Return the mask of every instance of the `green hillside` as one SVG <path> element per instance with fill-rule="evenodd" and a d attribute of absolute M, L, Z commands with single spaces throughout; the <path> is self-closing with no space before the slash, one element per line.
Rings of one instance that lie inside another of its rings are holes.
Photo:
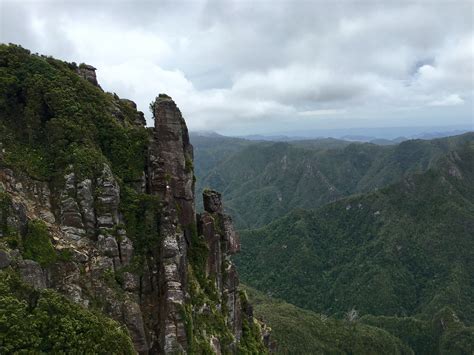
<path fill-rule="evenodd" d="M 15 45 L 0 45 L 0 145 L 3 149 L 1 158 L 6 164 L 24 172 L 36 179 L 58 183 L 66 169 L 72 165 L 79 175 L 83 176 L 101 170 L 103 162 L 109 162 L 114 172 L 126 183 L 139 180 L 145 164 L 143 156 L 148 138 L 146 129 L 135 124 L 139 113 L 130 105 L 128 100 L 122 100 L 117 95 L 104 92 L 77 75 L 77 65 L 49 57 L 33 55 L 27 50 Z"/>
<path fill-rule="evenodd" d="M 231 212 L 240 228 L 253 228 L 263 226 L 297 208 L 310 209 L 318 207 L 355 193 L 366 192 L 397 182 L 407 174 L 423 172 L 435 165 L 438 159 L 467 140 L 472 139 L 473 133 L 429 141 L 419 140 L 406 141 L 396 146 L 380 146 L 372 144 L 351 143 L 334 140 L 308 141 L 285 143 L 260 143 L 239 149 L 222 160 L 204 176 L 198 176 L 198 188 L 211 187 L 223 192 L 227 208 Z M 211 154 L 208 148 L 206 154 Z M 195 154 L 199 156 L 200 150 Z"/>
<path fill-rule="evenodd" d="M 474 327 L 466 327 L 459 319 L 454 311 L 448 307 L 444 308 L 429 320 L 423 320 L 413 317 L 379 316 L 366 315 L 361 317 L 355 312 L 349 311 L 340 319 L 300 308 L 281 300 L 266 296 L 261 292 L 247 286 L 242 286 L 254 306 L 254 315 L 258 318 L 264 320 L 271 328 L 277 354 L 402 354 L 472 354 L 474 342 Z"/>
<path fill-rule="evenodd" d="M 343 199 L 314 211 L 295 211 L 262 229 L 242 233 L 242 252 L 237 260 L 243 281 L 251 286 L 301 307 L 331 315 L 340 316 L 354 307 L 362 315 L 415 316 L 428 321 L 444 307 L 450 306 L 461 322 L 471 326 L 474 320 L 474 144 L 472 140 L 461 148 L 450 153 L 428 172 L 408 176 L 401 182 L 375 192 Z"/>
<path fill-rule="evenodd" d="M 382 329 L 366 325 L 356 318 L 340 320 L 299 308 L 283 301 L 271 298 L 252 288 L 244 286 L 243 288 L 254 306 L 254 314 L 265 321 L 272 328 L 272 337 L 276 342 L 276 354 L 283 354 L 377 354 L 412 354 L 412 350 L 400 340 Z"/>

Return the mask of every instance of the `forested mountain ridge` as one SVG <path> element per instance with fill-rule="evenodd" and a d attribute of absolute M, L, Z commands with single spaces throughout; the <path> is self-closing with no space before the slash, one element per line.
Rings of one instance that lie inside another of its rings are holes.
<path fill-rule="evenodd" d="M 268 329 L 252 316 L 247 298 L 237 290 L 238 277 L 230 256 L 239 251 L 239 240 L 230 218 L 223 212 L 219 193 L 206 191 L 203 212 L 197 215 L 195 209 L 193 154 L 185 121 L 173 99 L 162 93 L 151 104 L 155 127 L 146 128 L 144 117 L 133 102 L 102 90 L 97 82 L 94 66 L 77 64 L 33 54 L 19 46 L 1 44 L 0 49 L 0 353 L 113 353 L 117 354 L 236 353 L 267 353 Z"/>
<path fill-rule="evenodd" d="M 216 134 L 206 134 L 190 132 L 190 140 L 193 145 L 195 154 L 195 173 L 198 178 L 203 177 L 216 166 L 233 155 L 246 147 L 254 144 L 258 144 L 258 142 L 254 142 L 243 139 L 223 136 Z M 201 186 L 201 182 L 197 182 L 197 186 Z"/>
<path fill-rule="evenodd" d="M 226 156 L 206 175 L 201 177 L 197 190 L 209 187 L 223 191 L 227 208 L 234 218 L 239 228 L 253 228 L 265 225 L 296 208 L 312 209 L 355 193 L 367 192 L 396 182 L 408 174 L 423 172 L 435 165 L 438 159 L 473 137 L 474 133 L 467 133 L 459 136 L 430 140 L 413 140 L 405 141 L 395 146 L 379 146 L 367 143 L 351 143 L 336 140 L 306 141 L 287 143 L 254 143 Z M 212 154 L 207 149 L 206 154 Z"/>
<path fill-rule="evenodd" d="M 356 309 L 366 322 L 383 328 L 405 341 L 417 353 L 472 353 L 474 341 L 474 174 L 474 141 L 471 134 L 452 139 L 434 142 L 446 146 L 457 140 L 456 148 L 430 163 L 430 168 L 423 173 L 407 175 L 399 182 L 376 191 L 344 198 L 314 210 L 296 210 L 261 229 L 242 232 L 242 252 L 237 261 L 243 281 L 253 287 L 298 306 L 339 318 L 352 308 Z"/>

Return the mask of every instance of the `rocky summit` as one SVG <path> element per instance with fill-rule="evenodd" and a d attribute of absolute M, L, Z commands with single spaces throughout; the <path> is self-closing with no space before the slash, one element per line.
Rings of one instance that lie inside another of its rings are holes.
<path fill-rule="evenodd" d="M 0 72 L 2 77 L 0 91 L 0 303 L 10 311 L 8 324 L 0 323 L 0 328 L 8 327 L 10 334 L 0 337 L 0 352 L 30 351 L 37 352 L 63 351 L 157 354 L 186 353 L 266 353 L 270 329 L 253 317 L 245 292 L 238 290 L 239 278 L 230 256 L 239 251 L 240 243 L 230 217 L 224 213 L 220 193 L 210 190 L 203 191 L 205 212 L 196 215 L 192 148 L 184 119 L 174 100 L 161 93 L 151 105 L 155 126 L 146 129 L 144 117 L 133 102 L 103 91 L 98 84 L 94 68 L 35 55 L 20 47 L 1 45 L 0 50 Z M 58 308 L 56 313 L 42 312 L 46 303 Z M 26 333 L 11 333 L 15 327 L 24 327 Z M 108 341 L 96 340 L 91 328 Z M 22 317 L 31 320 L 28 326 L 19 324 Z M 81 329 L 88 324 L 88 332 Z"/>

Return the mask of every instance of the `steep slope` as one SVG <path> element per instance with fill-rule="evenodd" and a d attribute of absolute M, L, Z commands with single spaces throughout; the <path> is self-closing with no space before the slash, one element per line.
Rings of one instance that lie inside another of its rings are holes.
<path fill-rule="evenodd" d="M 247 301 L 237 292 L 238 277 L 230 258 L 239 248 L 238 236 L 233 229 L 231 219 L 223 213 L 219 193 L 206 191 L 205 213 L 195 214 L 193 152 L 185 122 L 178 108 L 170 97 L 161 93 L 151 105 L 155 124 L 153 128 L 145 128 L 143 115 L 133 102 L 105 92 L 98 86 L 94 68 L 31 54 L 21 47 L 0 45 L 0 250 L 1 304 L 7 304 L 11 313 L 8 318 L 0 316 L 0 329 L 8 329 L 8 337 L 1 338 L 0 352 L 23 351 L 27 352 L 64 351 L 94 352 L 99 343 L 103 352 L 132 353 L 130 338 L 138 353 L 207 353 L 266 352 L 260 325 L 241 305 Z M 27 333 L 22 333 L 25 315 L 33 322 Z M 28 342 L 28 337 L 49 340 Z M 93 335 L 83 329 L 89 324 Z M 14 294 L 23 286 L 26 292 Z M 102 333 L 104 340 L 94 344 Z M 12 286 L 12 277 L 18 286 Z"/>
<path fill-rule="evenodd" d="M 242 233 L 242 255 L 237 259 L 243 280 L 250 285 L 299 306 L 332 315 L 341 315 L 354 307 L 362 314 L 401 316 L 417 316 L 428 321 L 444 307 L 450 306 L 462 322 L 472 326 L 474 319 L 474 144 L 472 139 L 437 162 L 436 167 L 422 174 L 408 175 L 401 182 L 375 192 L 343 199 L 314 211 L 296 211 L 259 230 Z"/>
<path fill-rule="evenodd" d="M 407 141 L 395 146 L 381 146 L 359 143 L 334 145 L 314 144 L 307 142 L 259 144 L 241 150 L 219 164 L 202 179 L 200 186 L 206 186 L 220 190 L 224 193 L 227 208 L 234 217 L 239 228 L 251 228 L 263 226 L 297 208 L 309 209 L 318 207 L 354 193 L 367 192 L 397 182 L 407 174 L 423 172 L 433 166 L 440 157 L 472 138 L 473 133 L 459 136 L 429 141 L 417 140 Z"/>

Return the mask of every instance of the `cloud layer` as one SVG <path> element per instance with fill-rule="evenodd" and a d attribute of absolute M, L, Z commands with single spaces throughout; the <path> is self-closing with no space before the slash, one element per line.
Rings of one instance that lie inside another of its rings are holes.
<path fill-rule="evenodd" d="M 218 0 L 181 2 L 177 1 L 18 1 L 0 0 L 0 41 L 17 43 L 34 51 L 71 61 L 90 63 L 98 68 L 98 79 L 104 89 L 134 100 L 149 117 L 148 104 L 158 93 L 165 92 L 172 96 L 181 108 L 191 129 L 214 130 L 229 134 L 282 132 L 307 128 L 350 126 L 386 126 L 472 124 L 474 83 L 474 1 L 427 0 L 411 1 L 224 1 Z"/>

